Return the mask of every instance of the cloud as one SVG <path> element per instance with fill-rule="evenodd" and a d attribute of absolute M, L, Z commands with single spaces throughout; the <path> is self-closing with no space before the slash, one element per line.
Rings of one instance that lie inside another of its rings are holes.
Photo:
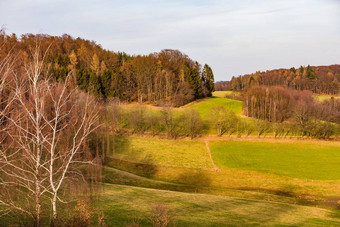
<path fill-rule="evenodd" d="M 80 37 L 96 41 L 107 49 L 123 51 L 133 54 L 146 54 L 168 48 L 179 49 L 203 64 L 207 63 L 213 68 L 217 80 L 225 80 L 240 74 L 275 68 L 296 66 L 310 64 L 314 65 L 340 63 L 340 2 L 335 0 L 302 0 L 298 1 L 288 0 L 249 0 L 241 1 L 201 0 L 197 1 L 191 0 L 186 1 L 144 0 L 117 1 L 103 0 L 99 1 L 89 0 L 78 0 L 74 1 L 58 0 L 1 0 L 0 5 L 0 23 L 5 24 L 9 33 L 45 33 L 56 35 L 67 33 L 75 37 Z"/>

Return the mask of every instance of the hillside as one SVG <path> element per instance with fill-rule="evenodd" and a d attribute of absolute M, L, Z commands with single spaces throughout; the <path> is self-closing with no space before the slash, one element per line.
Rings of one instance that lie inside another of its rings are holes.
<path fill-rule="evenodd" d="M 303 223 L 310 226 L 317 226 L 321 224 L 336 225 L 339 220 L 339 179 L 337 160 L 340 152 L 338 142 L 334 143 L 314 141 L 258 139 L 240 139 L 213 137 L 205 137 L 195 140 L 170 140 L 146 137 L 126 136 L 116 136 L 115 151 L 108 156 L 104 172 L 105 191 L 99 202 L 100 206 L 112 223 L 117 223 L 138 221 L 142 226 L 148 226 L 147 216 L 154 205 L 160 204 L 168 208 L 177 224 L 184 226 L 190 226 L 194 223 L 200 225 L 195 220 L 200 220 L 203 210 L 209 209 L 209 218 L 201 225 L 216 225 L 223 223 L 238 224 L 254 224 L 265 221 L 267 225 L 299 225 Z M 269 217 L 275 215 L 275 209 L 284 210 L 288 207 L 295 207 L 293 213 L 288 212 L 283 219 L 274 219 Z M 239 216 L 238 211 L 244 206 L 248 207 L 247 215 L 253 214 L 251 223 L 248 216 Z M 234 204 L 231 209 L 229 198 L 244 202 Z M 313 210 L 319 215 L 324 212 L 332 215 L 314 217 Z M 261 210 L 249 204 L 254 202 L 261 206 Z M 210 147 L 213 160 L 209 160 L 209 151 L 206 146 Z M 206 199 L 215 199 L 219 199 L 211 205 Z M 228 213 L 221 216 L 220 207 Z M 306 209 L 312 212 L 308 215 L 302 214 Z M 181 209 L 190 210 L 189 216 Z M 217 165 L 218 171 L 214 169 L 212 162 Z M 268 221 L 262 219 L 263 215 L 268 216 Z M 239 217 L 237 223 L 232 217 Z M 297 221 L 302 216 L 307 219 Z M 305 206 L 297 206 L 292 204 L 300 204 Z M 325 211 L 317 207 L 327 208 Z M 313 215 L 311 219 L 305 217 Z"/>
<path fill-rule="evenodd" d="M 306 67 L 301 66 L 300 68 L 296 69 L 293 67 L 289 69 L 283 69 L 269 70 L 261 72 L 259 71 L 255 73 L 234 77 L 231 79 L 230 83 L 222 82 L 217 82 L 217 89 L 230 89 L 234 91 L 238 91 L 246 89 L 253 85 L 278 86 L 282 86 L 298 90 L 309 90 L 315 93 L 330 94 L 334 95 L 339 94 L 340 90 L 340 65 L 320 66 L 308 66 Z"/>
<path fill-rule="evenodd" d="M 335 212 L 320 208 L 313 207 L 299 206 L 290 204 L 276 203 L 264 201 L 222 196 L 209 195 L 193 193 L 185 193 L 133 187 L 116 185 L 110 185 L 106 184 L 101 197 L 97 204 L 98 210 L 103 210 L 108 222 L 112 226 L 127 226 L 133 224 L 140 226 L 152 226 L 150 219 L 154 214 L 152 211 L 157 206 L 162 208 L 167 212 L 167 216 L 170 221 L 170 225 L 181 226 L 251 226 L 255 225 L 276 226 L 295 226 L 299 225 L 312 226 L 336 226 L 340 224 L 339 214 Z"/>
<path fill-rule="evenodd" d="M 83 91 L 89 92 L 100 100 L 119 99 L 119 101 L 160 104 L 170 104 L 174 106 L 181 106 L 193 100 L 209 96 L 214 89 L 214 77 L 212 69 L 206 64 L 203 66 L 196 61 L 191 59 L 185 54 L 177 50 L 165 49 L 157 53 L 151 53 L 148 55 L 129 55 L 123 52 L 115 52 L 106 50 L 95 42 L 79 38 L 74 38 L 66 34 L 62 36 L 53 36 L 45 34 L 26 34 L 19 37 L 15 34 L 6 34 L 4 30 L 0 28 L 0 62 L 8 56 L 16 58 L 15 64 L 18 73 L 23 73 L 24 66 L 30 58 L 33 49 L 38 48 L 40 58 L 44 60 L 44 74 L 57 82 L 64 82 L 69 75 L 69 82 Z"/>

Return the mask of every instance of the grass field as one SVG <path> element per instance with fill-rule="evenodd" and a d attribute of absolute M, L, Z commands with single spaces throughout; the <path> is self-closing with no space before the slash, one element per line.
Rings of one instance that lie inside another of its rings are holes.
<path fill-rule="evenodd" d="M 137 162 L 167 166 L 169 166 L 199 168 L 213 168 L 206 150 L 206 146 L 203 142 L 193 141 L 185 141 L 150 138 L 132 137 L 127 137 L 117 136 L 115 141 L 116 151 L 113 157 L 116 158 Z"/>
<path fill-rule="evenodd" d="M 183 107 L 185 108 L 189 108 L 197 110 L 201 115 L 203 120 L 205 120 L 209 119 L 209 115 L 212 108 L 216 106 L 223 106 L 227 109 L 229 109 L 233 111 L 237 114 L 241 114 L 242 110 L 242 102 L 237 100 L 230 99 L 218 97 L 214 97 L 204 99 L 197 101 L 191 103 Z"/>
<path fill-rule="evenodd" d="M 336 99 L 339 99 L 340 97 L 340 96 L 332 95 L 314 95 L 314 97 L 313 95 L 314 99 L 321 102 L 325 100 L 331 99 L 332 97 Z"/>
<path fill-rule="evenodd" d="M 115 152 L 108 156 L 103 172 L 104 182 L 109 183 L 104 186 L 104 191 L 97 205 L 104 211 L 109 226 L 125 226 L 135 221 L 142 226 L 152 226 L 148 219 L 151 207 L 157 204 L 162 204 L 169 208 L 176 226 L 219 226 L 223 225 L 244 226 L 254 225 L 297 226 L 336 226 L 340 225 L 340 212 L 335 210 L 340 208 L 340 147 L 339 142 L 261 139 L 248 138 L 234 139 L 209 136 L 193 140 L 185 139 L 173 140 L 134 136 L 115 136 Z M 209 112 L 215 105 L 222 105 L 238 114 L 242 114 L 242 102 L 231 99 L 223 98 L 227 92 L 215 92 L 213 97 L 196 101 L 180 108 L 174 109 L 178 113 L 187 107 L 197 110 L 201 115 L 206 128 L 204 134 L 214 134 L 215 132 L 209 125 Z M 207 141 L 211 151 L 213 160 L 210 160 L 205 141 Z M 214 170 L 212 161 L 219 167 L 220 171 Z M 150 107 L 150 111 L 159 111 L 159 107 Z M 309 206 L 298 206 L 293 204 L 307 205 Z M 328 209 L 315 208 L 320 206 Z"/>
<path fill-rule="evenodd" d="M 235 169 L 250 170 L 271 173 L 295 178 L 321 180 L 340 180 L 340 147 L 338 142 L 334 145 L 330 142 L 329 144 L 314 142 L 294 142 L 296 143 L 289 142 L 285 143 L 263 142 L 233 141 L 222 142 L 215 142 L 211 143 L 211 149 L 214 160 L 218 167 L 224 169 L 233 168 Z"/>
<path fill-rule="evenodd" d="M 328 198 L 336 198 L 335 203 L 339 200 L 340 188 L 338 161 L 338 145 L 328 145 L 326 141 L 320 144 L 309 141 L 295 141 L 296 144 L 287 142 L 283 143 L 238 141 L 214 141 L 209 142 L 214 162 L 222 171 L 215 172 L 204 143 L 200 141 L 167 140 L 155 138 L 129 137 L 116 137 L 116 152 L 106 164 L 109 168 L 105 170 L 105 182 L 179 191 L 184 191 L 237 196 L 275 201 L 284 201 L 290 203 L 309 204 L 316 200 L 328 200 Z M 316 149 L 322 151 L 317 155 Z M 249 161 L 244 164 L 242 160 Z M 229 161 L 230 156 L 234 159 Z"/>
<path fill-rule="evenodd" d="M 219 97 L 223 98 L 227 95 L 237 95 L 241 94 L 239 92 L 231 91 L 216 91 L 211 94 L 215 97 Z"/>
<path fill-rule="evenodd" d="M 225 95 L 228 94 L 238 93 L 230 91 L 218 91 L 214 92 L 212 97 L 208 98 L 202 99 L 197 100 L 179 108 L 174 108 L 175 112 L 181 113 L 183 109 L 188 108 L 197 110 L 200 113 L 203 120 L 209 120 L 209 115 L 211 108 L 215 107 L 216 106 L 223 106 L 227 109 L 229 109 L 233 111 L 238 114 L 242 114 L 242 101 L 232 99 L 224 98 Z M 162 107 L 158 107 L 149 105 L 144 105 L 148 110 L 149 111 L 160 111 Z M 135 104 L 129 104 L 127 105 L 123 105 L 122 108 L 128 110 L 139 105 Z"/>
<path fill-rule="evenodd" d="M 307 226 L 340 226 L 340 217 L 338 212 L 328 210 L 314 207 L 300 206 L 291 204 L 275 203 L 263 201 L 221 196 L 167 191 L 127 186 L 112 185 L 106 184 L 99 201 L 96 204 L 100 210 L 103 210 L 108 226 L 127 226 L 132 223 L 137 223 L 141 226 L 152 226 L 149 218 L 153 207 L 160 204 L 169 211 L 173 226 L 180 226 L 248 226 L 252 225 L 281 226 L 294 226 L 298 225 Z"/>

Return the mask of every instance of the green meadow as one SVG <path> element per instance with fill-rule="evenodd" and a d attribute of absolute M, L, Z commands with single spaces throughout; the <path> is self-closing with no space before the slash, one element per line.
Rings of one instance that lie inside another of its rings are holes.
<path fill-rule="evenodd" d="M 197 110 L 201 115 L 203 120 L 208 120 L 210 116 L 209 115 L 212 108 L 216 106 L 223 106 L 227 109 L 229 109 L 233 111 L 237 114 L 241 114 L 242 112 L 242 103 L 241 101 L 225 98 L 218 97 L 212 96 L 214 97 L 204 99 L 197 101 L 191 103 L 183 107 L 185 108 L 189 108 Z"/>
<path fill-rule="evenodd" d="M 279 143 L 271 142 L 227 141 L 211 142 L 211 149 L 214 160 L 217 166 L 222 169 L 234 168 L 233 169 L 249 170 L 270 173 L 286 176 L 294 178 L 320 180 L 340 180 L 340 147 L 339 143 L 332 144 L 332 142 L 327 143 L 321 142 L 277 142 Z"/>

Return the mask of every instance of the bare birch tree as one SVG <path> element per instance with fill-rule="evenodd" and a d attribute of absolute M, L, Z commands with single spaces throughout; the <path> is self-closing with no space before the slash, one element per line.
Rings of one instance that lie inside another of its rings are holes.
<path fill-rule="evenodd" d="M 28 204 L 34 204 L 34 211 L 30 211 L 31 206 L 23 206 L 19 198 L 16 202 L 10 197 L 1 197 L 0 202 L 10 210 L 16 209 L 34 218 L 35 226 L 41 226 L 42 204 L 50 200 L 53 212 L 52 226 L 57 218 L 57 201 L 63 201 L 59 194 L 61 189 L 68 177 L 82 174 L 77 168 L 82 163 L 91 163 L 91 158 L 85 158 L 83 146 L 88 135 L 95 129 L 94 125 L 98 118 L 95 108 L 91 108 L 89 97 L 85 95 L 81 97 L 84 103 L 79 104 L 79 93 L 67 86 L 67 78 L 65 84 L 52 83 L 46 74 L 44 68 L 44 58 L 40 58 L 39 47 L 32 52 L 32 61 L 25 65 L 25 73 L 19 75 L 13 72 L 13 78 L 15 85 L 12 89 L 12 100 L 10 110 L 1 115 L 8 125 L 7 134 L 9 148 L 0 152 L 1 176 L 10 181 L 1 181 L 8 192 L 10 188 L 17 190 L 19 197 L 25 198 Z"/>

